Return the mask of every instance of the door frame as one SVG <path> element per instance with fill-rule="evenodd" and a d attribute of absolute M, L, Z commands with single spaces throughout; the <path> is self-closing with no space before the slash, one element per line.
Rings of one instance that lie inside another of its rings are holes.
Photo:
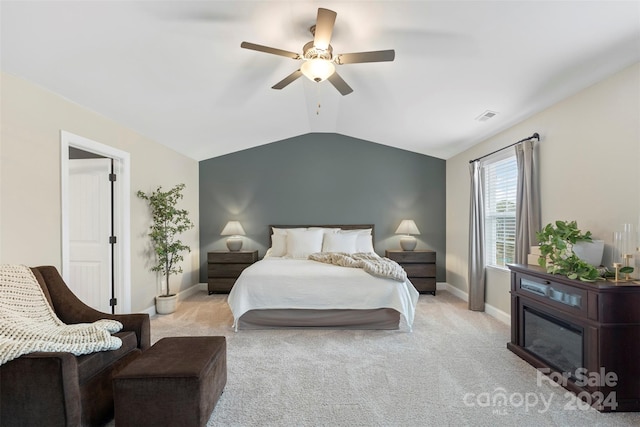
<path fill-rule="evenodd" d="M 115 308 L 115 313 L 131 313 L 131 267 L 130 244 L 130 154 L 126 152 L 75 134 L 62 130 L 60 134 L 61 148 L 61 243 L 62 255 L 62 277 L 68 281 L 70 252 L 69 244 L 69 147 L 73 147 L 114 159 L 114 172 L 117 176 L 114 186 L 114 224 L 117 240 L 114 259 L 115 269 L 114 280 L 116 297 L 119 301 Z"/>

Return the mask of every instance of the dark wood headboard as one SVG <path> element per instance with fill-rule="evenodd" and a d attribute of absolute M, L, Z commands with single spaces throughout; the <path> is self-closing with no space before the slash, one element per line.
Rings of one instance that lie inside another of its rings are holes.
<path fill-rule="evenodd" d="M 346 230 L 367 229 L 371 229 L 372 239 L 373 240 L 375 228 L 374 224 L 339 224 L 337 225 L 269 225 L 269 241 L 271 241 L 271 236 L 273 233 L 273 227 L 278 228 L 307 228 L 311 227 L 330 228 L 340 228 Z"/>

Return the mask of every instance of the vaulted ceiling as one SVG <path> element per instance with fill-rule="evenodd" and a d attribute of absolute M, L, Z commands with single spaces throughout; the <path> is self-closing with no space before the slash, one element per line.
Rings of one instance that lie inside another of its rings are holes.
<path fill-rule="evenodd" d="M 508 1 L 220 1 L 1 1 L 1 70 L 30 81 L 131 128 L 196 160 L 200 160 L 311 132 L 338 133 L 446 159 L 619 70 L 640 60 L 640 1 Z M 344 97 L 328 82 L 315 83 L 303 77 L 279 91 L 270 87 L 301 66 L 299 61 L 240 48 L 242 40 L 300 53 L 304 44 L 313 38 L 308 28 L 315 23 L 318 6 L 338 12 L 331 43 L 338 53 L 395 49 L 395 62 L 336 65 L 340 75 L 355 91 Z M 475 119 L 487 110 L 499 113 L 488 121 Z"/>

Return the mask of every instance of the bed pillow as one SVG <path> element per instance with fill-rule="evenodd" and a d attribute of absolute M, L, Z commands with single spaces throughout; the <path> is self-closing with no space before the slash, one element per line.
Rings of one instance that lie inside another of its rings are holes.
<path fill-rule="evenodd" d="M 325 234 L 334 233 L 341 231 L 341 229 L 340 228 L 336 228 L 318 227 L 310 227 L 307 229 L 312 230 L 316 230 L 318 229 L 323 230 L 323 231 Z"/>
<path fill-rule="evenodd" d="M 341 229 L 338 233 L 345 234 L 356 234 L 371 235 L 372 233 L 372 229 L 368 228 L 369 229 Z"/>
<path fill-rule="evenodd" d="M 307 230 L 307 228 L 280 228 L 272 227 L 272 234 L 275 235 L 285 235 L 286 237 L 287 231 L 288 230 Z"/>
<path fill-rule="evenodd" d="M 287 229 L 287 249 L 286 256 L 293 258 L 306 259 L 312 253 L 321 252 L 324 233 L 322 229 L 306 230 Z"/>
<path fill-rule="evenodd" d="M 286 255 L 287 251 L 287 234 L 273 234 L 271 237 L 272 243 L 269 254 L 269 256 L 276 257 L 282 257 Z"/>
<path fill-rule="evenodd" d="M 359 233 L 361 234 L 356 234 L 356 252 L 361 253 L 363 252 L 366 253 L 374 252 L 373 244 L 372 239 L 373 236 L 370 234 Z"/>
<path fill-rule="evenodd" d="M 359 235 L 355 233 L 343 234 L 345 233 L 328 233 L 324 235 L 322 252 L 341 252 L 350 254 L 357 252 L 356 247 L 357 247 L 356 242 Z"/>
<path fill-rule="evenodd" d="M 338 234 L 351 235 L 356 235 L 356 247 L 355 252 L 360 253 L 367 253 L 374 252 L 373 244 L 372 239 L 372 229 L 363 229 L 341 230 Z"/>

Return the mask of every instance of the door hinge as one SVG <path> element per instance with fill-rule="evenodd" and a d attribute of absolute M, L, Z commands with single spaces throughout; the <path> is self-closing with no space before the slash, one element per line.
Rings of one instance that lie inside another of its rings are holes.
<path fill-rule="evenodd" d="M 109 181 L 114 182 L 115 182 L 117 177 L 116 178 L 116 174 L 112 173 L 110 173 L 109 176 Z"/>
<path fill-rule="evenodd" d="M 109 244 L 115 244 L 117 243 L 117 239 L 116 236 L 109 236 Z"/>
<path fill-rule="evenodd" d="M 117 305 L 117 298 L 111 298 L 110 301 L 110 306 L 112 307 Z"/>

